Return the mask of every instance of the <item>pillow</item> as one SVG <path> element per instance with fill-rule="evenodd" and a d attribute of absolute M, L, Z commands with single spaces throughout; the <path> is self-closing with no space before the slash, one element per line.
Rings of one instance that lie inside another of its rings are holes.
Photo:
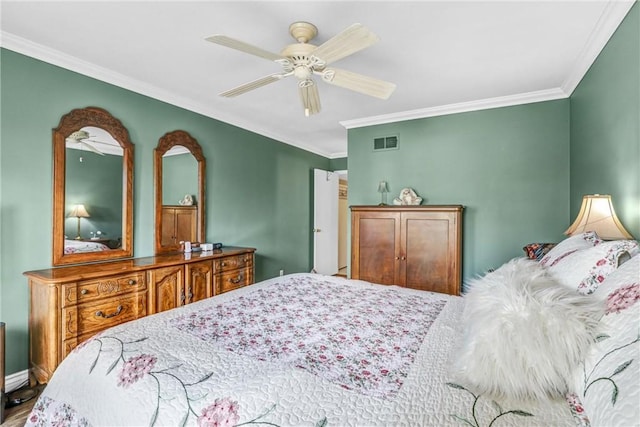
<path fill-rule="evenodd" d="M 617 240 L 613 241 L 603 241 L 595 246 L 574 252 L 555 262 L 549 269 L 559 282 L 583 294 L 590 294 L 594 292 L 602 281 L 618 267 L 620 258 L 628 254 L 635 255 L 638 251 L 638 242 L 634 240 Z"/>
<path fill-rule="evenodd" d="M 543 265 L 550 266 L 554 265 L 565 257 L 577 251 L 589 248 L 599 244 L 603 241 L 598 237 L 596 232 L 590 231 L 566 238 L 551 249 L 540 261 Z"/>
<path fill-rule="evenodd" d="M 576 389 L 592 425 L 625 426 L 637 425 L 640 421 L 640 349 L 640 256 L 635 256 L 607 277 L 595 292 L 592 298 L 606 301 L 605 314 L 601 322 L 603 328 L 602 333 L 586 358 Z"/>
<path fill-rule="evenodd" d="M 557 244 L 555 243 L 532 243 L 522 247 L 525 253 L 529 259 L 540 260 Z"/>
<path fill-rule="evenodd" d="M 544 266 L 535 261 L 524 258 L 518 258 L 508 262 L 493 272 L 468 283 L 470 290 L 464 295 L 465 305 L 462 319 L 464 331 L 457 360 L 453 363 L 453 374 L 460 383 L 479 393 L 483 393 L 498 399 L 537 399 L 562 398 L 573 386 L 575 377 L 573 373 L 594 341 L 598 322 L 603 313 L 602 300 L 584 296 L 557 283 Z"/>

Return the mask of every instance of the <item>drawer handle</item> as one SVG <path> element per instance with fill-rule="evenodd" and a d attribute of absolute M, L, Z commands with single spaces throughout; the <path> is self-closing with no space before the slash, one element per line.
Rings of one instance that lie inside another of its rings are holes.
<path fill-rule="evenodd" d="M 137 281 L 133 279 L 130 279 L 128 282 L 129 285 L 133 285 L 137 284 Z"/>
<path fill-rule="evenodd" d="M 105 314 L 101 311 L 97 311 L 95 314 L 97 317 L 110 318 L 114 317 L 120 314 L 123 308 L 123 306 L 121 305 L 119 305 L 114 313 L 110 314 Z"/>
<path fill-rule="evenodd" d="M 82 289 L 80 293 L 82 294 L 80 295 L 84 295 L 88 294 L 89 291 L 86 289 Z"/>
<path fill-rule="evenodd" d="M 221 262 L 221 267 L 223 267 L 227 266 L 227 263 L 225 262 Z"/>
<path fill-rule="evenodd" d="M 181 305 L 184 305 L 185 303 L 185 298 L 186 298 L 184 290 L 181 290 L 181 295 L 180 297 Z"/>
<path fill-rule="evenodd" d="M 237 279 L 230 278 L 227 280 L 234 284 L 238 284 L 243 281 L 243 276 L 244 275 L 240 274 Z"/>
<path fill-rule="evenodd" d="M 193 297 L 193 293 L 191 287 L 189 287 L 188 299 L 190 303 L 191 301 L 192 303 Z"/>

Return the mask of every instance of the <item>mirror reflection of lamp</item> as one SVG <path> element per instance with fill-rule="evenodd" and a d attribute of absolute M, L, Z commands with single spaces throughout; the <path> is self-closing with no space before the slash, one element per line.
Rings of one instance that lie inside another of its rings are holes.
<path fill-rule="evenodd" d="M 595 231 L 598 236 L 604 240 L 633 239 L 632 235 L 623 227 L 616 215 L 612 204 L 610 195 L 604 195 L 594 194 L 594 195 L 584 195 L 580 210 L 576 219 L 573 224 L 563 233 L 570 236 L 588 231 Z"/>
<path fill-rule="evenodd" d="M 80 234 L 80 218 L 86 218 L 90 217 L 90 216 L 85 207 L 84 204 L 78 204 L 74 205 L 68 216 L 77 218 L 77 236 L 74 238 L 77 240 L 81 240 L 82 238 Z"/>

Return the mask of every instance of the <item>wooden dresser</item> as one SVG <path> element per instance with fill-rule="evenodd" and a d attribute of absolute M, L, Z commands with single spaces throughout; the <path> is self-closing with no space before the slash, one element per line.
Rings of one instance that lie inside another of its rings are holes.
<path fill-rule="evenodd" d="M 422 205 L 418 206 L 351 206 L 351 234 L 352 238 L 351 257 L 351 278 L 364 280 L 376 283 L 402 286 L 417 289 L 459 295 L 461 278 L 462 218 L 463 207 L 459 205 Z"/>
<path fill-rule="evenodd" d="M 32 379 L 45 384 L 64 357 L 79 344 L 104 329 L 132 320 L 187 304 L 234 289 L 254 283 L 254 248 L 226 247 L 216 251 L 187 254 L 179 253 L 101 263 L 80 265 L 25 272 L 29 280 L 30 294 L 30 307 L 29 324 L 30 346 L 29 354 Z"/>

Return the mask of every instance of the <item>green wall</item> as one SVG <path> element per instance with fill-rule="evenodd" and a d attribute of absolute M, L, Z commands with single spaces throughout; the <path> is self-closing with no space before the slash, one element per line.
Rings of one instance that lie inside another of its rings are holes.
<path fill-rule="evenodd" d="M 571 219 L 578 214 L 583 194 L 611 194 L 616 213 L 624 226 L 636 239 L 640 238 L 640 5 L 636 3 L 571 96 L 570 196 L 571 204 Z"/>
<path fill-rule="evenodd" d="M 347 159 L 346 157 L 344 158 L 340 158 L 332 159 L 330 160 L 330 164 L 329 166 L 331 171 L 335 171 L 348 170 Z"/>
<path fill-rule="evenodd" d="M 28 270 L 47 268 L 51 265 L 52 193 L 52 128 L 57 127 L 61 117 L 73 109 L 91 106 L 102 107 L 122 121 L 135 145 L 134 190 L 134 256 L 152 255 L 154 228 L 153 150 L 159 139 L 167 132 L 178 129 L 186 130 L 200 143 L 207 161 L 206 196 L 207 240 L 226 244 L 256 247 L 256 280 L 277 276 L 280 269 L 290 272 L 308 271 L 312 268 L 311 247 L 311 180 L 313 168 L 329 169 L 328 159 L 256 134 L 16 53 L 2 48 L 0 52 L 0 107 L 0 319 L 7 324 L 6 367 L 8 375 L 26 369 L 28 353 L 28 285 L 22 273 Z"/>
<path fill-rule="evenodd" d="M 348 205 L 379 204 L 378 181 L 387 180 L 389 188 L 388 203 L 405 187 L 410 187 L 429 204 L 461 204 L 465 206 L 463 228 L 463 278 L 467 279 L 488 269 L 497 267 L 510 258 L 523 255 L 522 246 L 533 241 L 558 241 L 567 225 L 569 184 L 569 100 L 555 101 L 421 119 L 354 129 L 348 131 L 349 173 Z M 373 138 L 399 135 L 399 149 L 373 152 Z"/>

